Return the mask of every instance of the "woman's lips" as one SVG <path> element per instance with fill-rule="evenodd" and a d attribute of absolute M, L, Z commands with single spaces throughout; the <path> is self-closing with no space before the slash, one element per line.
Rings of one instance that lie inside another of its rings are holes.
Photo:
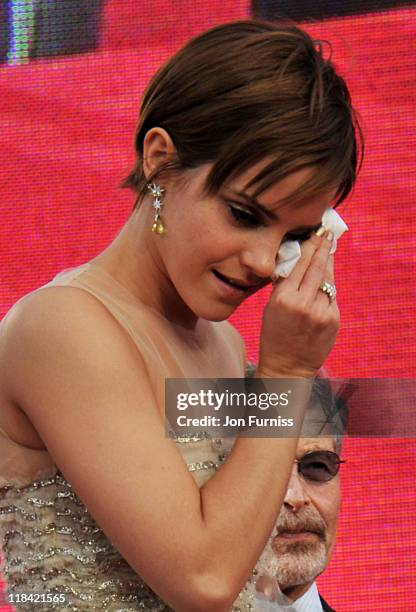
<path fill-rule="evenodd" d="M 214 273 L 218 279 L 232 286 L 240 289 L 245 291 L 252 288 L 253 286 L 244 281 L 241 281 L 225 275 L 214 269 Z"/>
<path fill-rule="evenodd" d="M 213 269 L 213 274 L 217 282 L 221 288 L 223 293 L 224 293 L 228 296 L 240 299 L 248 293 L 253 289 L 253 285 L 245 286 L 239 285 L 229 279 L 217 271 Z"/>

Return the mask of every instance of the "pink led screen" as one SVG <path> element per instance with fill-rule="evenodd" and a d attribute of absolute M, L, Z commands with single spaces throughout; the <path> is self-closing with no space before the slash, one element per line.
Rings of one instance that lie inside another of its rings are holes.
<path fill-rule="evenodd" d="M 1 269 L 0 316 L 21 296 L 51 279 L 58 271 L 86 262 L 107 245 L 124 222 L 133 204 L 133 193 L 117 188 L 133 163 L 133 136 L 141 92 L 156 68 L 190 36 L 216 24 L 250 16 L 251 6 L 244 0 L 167 1 L 110 0 L 102 5 L 95 39 L 86 50 L 33 58 L 22 34 L 19 43 L 18 20 L 11 21 L 12 1 L 2 13 L 10 20 L 4 61 L 0 63 L 1 217 L 0 265 Z M 340 242 L 336 257 L 336 274 L 342 325 L 337 343 L 326 364 L 331 376 L 416 378 L 416 296 L 415 292 L 416 244 L 416 138 L 416 11 L 410 5 L 358 14 L 336 15 L 303 26 L 314 35 L 332 41 L 334 60 L 347 81 L 363 127 L 366 143 L 365 161 L 354 192 L 339 210 L 351 229 Z M 336 550 L 330 566 L 318 582 L 321 593 L 338 612 L 383 610 L 408 612 L 416 608 L 416 505 L 415 500 L 416 453 L 414 439 L 348 438 L 342 451 L 347 463 L 342 467 L 343 499 Z M 262 309 L 267 299 L 267 289 L 243 305 L 231 319 L 245 339 L 249 357 L 256 360 Z"/>

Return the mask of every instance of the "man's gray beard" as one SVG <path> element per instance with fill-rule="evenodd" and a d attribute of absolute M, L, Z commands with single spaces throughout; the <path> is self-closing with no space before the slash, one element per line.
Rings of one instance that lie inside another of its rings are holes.
<path fill-rule="evenodd" d="M 327 552 L 325 542 L 325 530 L 326 526 L 319 514 L 310 508 L 305 508 L 296 515 L 292 512 L 283 508 L 278 518 L 277 525 L 278 531 L 287 529 L 294 530 L 304 526 L 306 530 L 319 532 L 313 541 L 293 541 L 280 539 L 276 540 L 274 534 L 269 540 L 257 566 L 259 574 L 266 574 L 276 578 L 281 590 L 313 582 L 316 577 L 324 571 L 327 563 Z"/>

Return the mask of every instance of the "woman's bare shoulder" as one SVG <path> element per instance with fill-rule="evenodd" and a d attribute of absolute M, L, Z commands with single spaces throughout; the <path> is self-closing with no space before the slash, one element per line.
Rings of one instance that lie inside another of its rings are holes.
<path fill-rule="evenodd" d="M 82 337 L 104 326 L 108 333 L 115 333 L 118 328 L 114 318 L 104 304 L 91 293 L 81 288 L 68 285 L 45 287 L 28 294 L 19 300 L 10 310 L 1 323 L 1 334 L 2 344 L 10 341 L 14 344 L 17 340 L 41 343 L 57 333 L 61 340 L 66 336 L 76 341 L 78 331 Z"/>
<path fill-rule="evenodd" d="M 0 362 L 2 366 L 2 387 L 5 387 L 18 403 L 21 396 L 25 396 L 25 380 L 33 393 L 33 388 L 48 384 L 48 377 L 60 361 L 66 366 L 59 372 L 62 384 L 73 384 L 76 375 L 78 385 L 83 381 L 84 372 L 87 377 L 89 367 L 79 368 L 76 359 L 80 362 L 98 363 L 105 355 L 109 358 L 108 347 L 112 347 L 113 357 L 119 352 L 119 363 L 135 354 L 136 363 L 141 359 L 129 337 L 105 306 L 93 295 L 82 289 L 70 286 L 53 286 L 36 291 L 19 300 L 6 316 L 1 325 L 0 332 Z M 37 379 L 33 381 L 31 373 L 37 371 Z"/>
<path fill-rule="evenodd" d="M 95 296 L 83 289 L 69 285 L 46 286 L 27 294 L 15 303 L 5 316 L 2 322 L 3 333 L 17 333 L 21 330 L 27 330 L 35 324 L 35 331 L 40 323 L 54 322 L 71 313 L 75 316 L 86 311 L 104 312 L 105 308 Z"/>

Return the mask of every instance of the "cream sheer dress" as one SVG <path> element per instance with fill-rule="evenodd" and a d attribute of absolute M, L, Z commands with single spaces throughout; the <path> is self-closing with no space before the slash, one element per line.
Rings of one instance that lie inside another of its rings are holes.
<path fill-rule="evenodd" d="M 32 450 L 16 443 L 7 436 L 0 420 L 0 546 L 3 551 L 2 572 L 10 593 L 65 593 L 66 604 L 20 604 L 14 608 L 19 610 L 88 612 L 98 610 L 129 612 L 143 610 L 166 611 L 170 609 L 144 582 L 120 555 L 94 520 L 57 467 L 47 450 Z M 58 286 L 78 287 L 92 294 L 104 304 L 133 340 L 145 361 L 157 401 L 163 403 L 164 377 L 200 377 L 191 360 L 186 364 L 186 354 L 169 335 L 171 327 L 161 315 L 143 304 L 106 272 L 95 264 L 86 264 L 77 268 L 63 272 L 37 292 Z M 174 442 L 198 485 L 202 486 L 219 468 L 229 452 L 232 441 L 210 439 L 203 431 L 191 437 L 177 438 Z M 206 376 L 218 376 L 218 359 L 221 354 L 221 363 L 235 364 L 220 375 L 224 377 L 244 376 L 244 351 L 237 334 L 227 322 L 214 324 L 219 333 L 217 351 L 203 355 L 207 361 Z M 233 612 L 253 610 L 253 578 L 256 573 L 254 569 L 253 576 L 232 607 Z M 236 349 L 241 356 L 241 361 L 236 367 Z M 187 587 L 178 585 L 178 589 Z"/>

